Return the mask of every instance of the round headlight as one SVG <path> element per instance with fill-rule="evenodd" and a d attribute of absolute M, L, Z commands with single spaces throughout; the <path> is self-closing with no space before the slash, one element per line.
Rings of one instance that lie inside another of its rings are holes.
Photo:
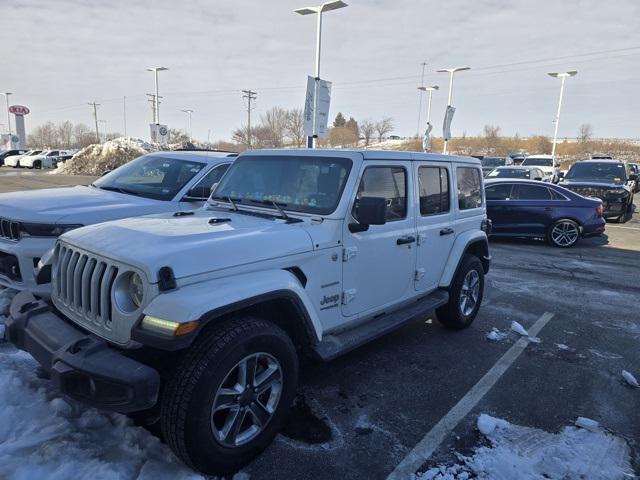
<path fill-rule="evenodd" d="M 128 290 L 129 296 L 134 305 L 138 308 L 142 305 L 144 294 L 144 285 L 141 277 L 136 273 L 132 273 L 130 276 Z"/>

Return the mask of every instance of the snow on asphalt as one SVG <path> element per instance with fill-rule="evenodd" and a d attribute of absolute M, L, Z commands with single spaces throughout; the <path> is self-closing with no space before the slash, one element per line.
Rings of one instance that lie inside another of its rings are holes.
<path fill-rule="evenodd" d="M 70 405 L 55 394 L 48 382 L 36 377 L 36 362 L 26 353 L 17 351 L 0 340 L 0 478 L 7 480 L 27 480 L 41 478 L 52 480 L 67 480 L 71 478 L 99 480 L 194 480 L 203 478 L 181 464 L 167 447 L 143 428 L 133 426 L 130 419 L 123 415 L 101 413 L 94 409 Z M 4 332 L 4 322 L 13 293 L 0 287 L 0 332 Z"/>
<path fill-rule="evenodd" d="M 490 445 L 477 447 L 472 455 L 467 457 L 457 454 L 459 463 L 451 466 L 441 466 L 432 468 L 417 476 L 416 480 L 464 480 L 472 478 L 491 480 L 510 480 L 516 478 L 520 480 L 559 479 L 620 480 L 634 478 L 630 460 L 630 449 L 625 441 L 599 428 L 597 422 L 582 418 L 576 424 L 590 427 L 588 429 L 568 426 L 558 433 L 549 433 L 541 430 L 511 424 L 505 420 L 482 414 L 478 417 L 477 426 L 482 435 L 489 441 Z"/>

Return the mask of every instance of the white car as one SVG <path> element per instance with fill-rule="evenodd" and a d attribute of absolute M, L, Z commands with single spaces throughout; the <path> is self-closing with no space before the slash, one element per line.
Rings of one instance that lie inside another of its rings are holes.
<path fill-rule="evenodd" d="M 270 444 L 285 419 L 297 389 L 299 353 L 329 361 L 434 310 L 443 325 L 454 330 L 470 326 L 479 311 L 490 260 L 481 162 L 472 158 L 409 152 L 320 149 L 249 151 L 240 155 L 215 189 L 206 207 L 194 212 L 130 218 L 77 229 L 61 236 L 51 258 L 53 307 L 23 291 L 13 299 L 4 335 L 15 346 L 32 354 L 51 375 L 52 383 L 64 397 L 106 410 L 138 413 L 141 421 L 155 421 L 169 447 L 190 466 L 206 474 L 219 475 L 237 471 Z"/>
<path fill-rule="evenodd" d="M 5 158 L 4 165 L 9 167 L 18 168 L 22 166 L 22 160 L 28 157 L 41 155 L 40 154 L 44 151 L 40 150 L 32 150 L 22 155 L 15 155 Z"/>
<path fill-rule="evenodd" d="M 544 181 L 548 181 L 556 183 L 560 180 L 560 169 L 558 164 L 552 155 L 545 155 L 541 154 L 539 155 L 531 155 L 525 158 L 521 165 L 524 166 L 532 166 L 539 167 L 545 175 Z"/>
<path fill-rule="evenodd" d="M 49 297 L 51 285 L 46 275 L 37 278 L 39 260 L 53 247 L 58 236 L 70 230 L 83 226 L 116 219 L 166 212 L 191 211 L 202 206 L 210 194 L 211 186 L 221 178 L 236 154 L 224 152 L 159 152 L 142 156 L 103 176 L 90 185 L 17 192 L 0 194 L 0 285 L 17 290 L 28 290 L 38 296 Z"/>
<path fill-rule="evenodd" d="M 64 150 L 45 150 L 38 154 L 26 156 L 20 159 L 20 167 L 32 169 L 41 169 L 45 168 L 50 169 L 56 167 L 58 157 L 68 155 L 68 151 Z"/>

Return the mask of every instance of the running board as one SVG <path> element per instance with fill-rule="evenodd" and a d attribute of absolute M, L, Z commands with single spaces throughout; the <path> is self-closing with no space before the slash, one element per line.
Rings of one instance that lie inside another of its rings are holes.
<path fill-rule="evenodd" d="M 357 348 L 402 326 L 419 316 L 424 315 L 447 303 L 449 298 L 448 292 L 444 290 L 435 290 L 435 291 L 413 303 L 393 312 L 372 318 L 348 330 L 335 334 L 327 335 L 313 348 L 313 352 L 323 361 L 328 361 Z"/>

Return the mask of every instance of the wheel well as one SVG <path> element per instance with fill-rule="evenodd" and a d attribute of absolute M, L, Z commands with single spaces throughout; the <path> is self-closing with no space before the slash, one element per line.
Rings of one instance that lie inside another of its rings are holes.
<path fill-rule="evenodd" d="M 481 262 L 483 266 L 484 274 L 488 273 L 490 264 L 489 255 L 488 242 L 481 240 L 476 240 L 468 245 L 465 250 L 464 254 L 469 254 L 477 257 Z M 460 263 L 462 259 L 461 257 Z"/>
<path fill-rule="evenodd" d="M 276 293 L 247 300 L 224 308 L 223 311 L 217 310 L 209 313 L 204 317 L 207 323 L 213 322 L 217 323 L 239 315 L 248 315 L 261 318 L 273 323 L 286 332 L 296 346 L 305 347 L 317 343 L 317 338 L 310 319 L 302 303 L 293 295 L 284 293 L 280 294 Z"/>

